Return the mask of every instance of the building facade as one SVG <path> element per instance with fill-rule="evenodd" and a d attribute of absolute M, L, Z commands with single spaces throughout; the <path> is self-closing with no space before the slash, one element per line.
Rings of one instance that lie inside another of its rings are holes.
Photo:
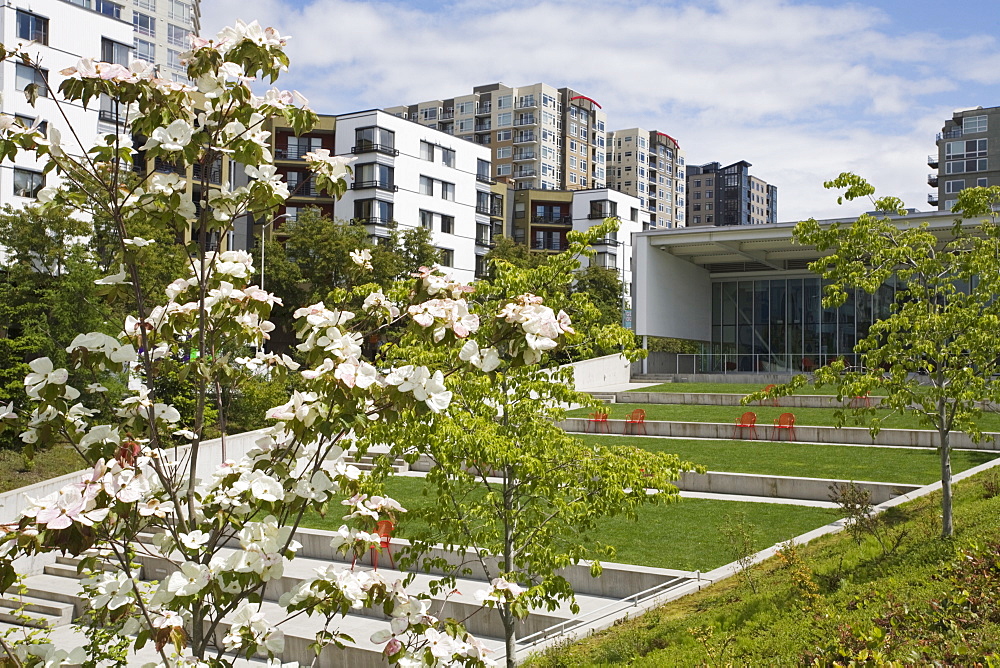
<path fill-rule="evenodd" d="M 676 139 L 662 132 L 633 128 L 610 132 L 608 136 L 607 165 L 608 187 L 638 198 L 642 210 L 648 213 L 650 228 L 669 228 L 684 227 L 686 223 L 685 198 L 685 157 Z"/>
<path fill-rule="evenodd" d="M 297 137 L 280 119 L 272 121 L 270 128 L 275 163 L 292 193 L 274 222 L 265 222 L 268 234 L 287 235 L 302 209 L 314 206 L 327 216 L 364 226 L 372 238 L 386 238 L 396 229 L 422 226 L 430 231 L 434 245 L 441 250 L 441 266 L 463 282 L 486 273 L 485 260 L 494 233 L 503 230 L 506 188 L 501 188 L 490 175 L 490 148 L 461 140 L 452 135 L 376 110 L 322 117 L 316 129 Z M 311 180 L 303 155 L 317 149 L 328 149 L 332 154 L 355 157 L 352 167 L 354 175 L 347 192 L 339 201 L 320 193 Z"/>
<path fill-rule="evenodd" d="M 928 175 L 928 184 L 936 190 L 928 196 L 928 203 L 937 206 L 940 211 L 951 211 L 961 190 L 971 187 L 1000 185 L 1000 107 L 978 108 L 956 111 L 951 119 L 946 121 L 936 140 L 937 152 L 928 156 L 928 165 L 938 170 Z"/>
<path fill-rule="evenodd" d="M 58 108 L 52 97 L 61 80 L 60 70 L 76 65 L 79 59 L 104 53 L 108 61 L 128 64 L 132 41 L 132 26 L 126 22 L 98 11 L 60 0 L 33 0 L 28 10 L 7 4 L 0 12 L 0 28 L 3 44 L 10 46 L 34 41 L 27 51 L 37 58 L 43 69 L 38 70 L 19 62 L 8 61 L 3 63 L 1 111 L 27 126 L 52 127 L 61 131 L 65 151 L 80 156 L 95 143 L 99 133 L 117 130 L 112 119 L 102 112 L 103 105 L 92 104 L 85 110 L 81 105 L 61 102 Z M 19 154 L 14 162 L 6 161 L 0 168 L 0 203 L 20 207 L 32 202 L 43 186 L 57 184 L 60 178 L 53 172 L 42 174 L 42 163 L 25 154 Z M 27 101 L 23 91 L 31 84 L 37 85 L 38 99 L 33 107 Z"/>
<path fill-rule="evenodd" d="M 690 164 L 687 169 L 687 226 L 722 226 L 772 224 L 777 222 L 777 188 L 750 174 L 749 169 L 752 165 L 744 160 L 724 167 L 716 162 L 696 166 Z"/>
<path fill-rule="evenodd" d="M 386 112 L 471 142 L 490 147 L 492 154 L 492 178 L 510 181 L 515 189 L 540 189 L 547 190 L 601 188 L 606 185 L 606 115 L 597 102 L 569 88 L 558 88 L 542 83 L 513 88 L 501 83 L 475 86 L 469 94 L 441 100 L 431 100 L 414 104 L 386 108 Z"/>
<path fill-rule="evenodd" d="M 183 82 L 188 81 L 185 68 L 180 61 L 180 54 L 190 49 L 189 34 L 198 35 L 200 30 L 200 0 L 123 0 L 120 4 L 107 0 L 70 0 L 84 6 L 92 6 L 97 11 L 111 14 L 133 24 L 134 57 L 158 65 L 158 74 L 163 78 Z"/>

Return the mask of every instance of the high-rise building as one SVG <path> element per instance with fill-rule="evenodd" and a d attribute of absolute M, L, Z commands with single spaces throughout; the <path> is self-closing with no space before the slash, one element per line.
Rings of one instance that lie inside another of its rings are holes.
<path fill-rule="evenodd" d="M 598 102 L 569 88 L 558 88 L 542 83 L 519 87 L 495 83 L 475 87 L 471 93 L 453 98 L 427 101 L 406 106 L 388 107 L 386 112 L 441 131 L 492 148 L 492 177 L 509 181 L 517 189 L 569 190 L 605 187 L 606 115 Z"/>
<path fill-rule="evenodd" d="M 276 166 L 288 184 L 291 194 L 276 219 L 265 222 L 267 234 L 286 235 L 303 208 L 315 207 L 328 216 L 363 226 L 373 238 L 387 238 L 394 229 L 422 226 L 430 231 L 433 244 L 441 250 L 441 265 L 463 282 L 486 273 L 485 257 L 495 233 L 503 231 L 505 187 L 490 177 L 490 150 L 486 148 L 375 109 L 334 116 L 321 116 L 316 129 L 296 136 L 280 117 L 272 120 L 269 127 Z M 327 149 L 332 154 L 356 157 L 349 189 L 339 201 L 317 191 L 303 158 L 306 152 Z M 238 246 L 254 232 L 250 230 L 236 230 Z"/>
<path fill-rule="evenodd" d="M 724 226 L 776 223 L 777 187 L 749 174 L 750 162 L 740 161 L 723 168 L 717 161 L 698 166 L 687 165 L 687 226 Z"/>
<path fill-rule="evenodd" d="M 928 204 L 939 206 L 939 210 L 950 211 L 955 203 L 958 192 L 969 187 L 1000 185 L 1000 107 L 978 108 L 956 111 L 951 119 L 946 121 L 941 133 L 937 135 L 937 153 L 928 156 L 928 165 L 938 171 L 929 175 L 927 183 L 937 190 L 928 196 Z"/>
<path fill-rule="evenodd" d="M 678 143 L 674 138 L 662 132 L 632 128 L 610 132 L 608 136 L 607 161 L 608 186 L 639 198 L 641 209 L 649 214 L 649 227 L 658 228 L 685 227 L 685 157 Z"/>
<path fill-rule="evenodd" d="M 159 75 L 163 78 L 178 81 L 187 81 L 185 69 L 180 62 L 180 54 L 190 49 L 189 34 L 200 34 L 200 0 L 124 0 L 117 2 L 110 0 L 68 0 L 74 4 L 128 23 L 134 27 L 130 44 L 134 49 L 134 57 L 160 66 Z"/>
<path fill-rule="evenodd" d="M 74 104 L 63 104 L 58 108 L 52 97 L 62 78 L 59 71 L 75 65 L 80 58 L 104 54 L 107 61 L 128 64 L 133 31 L 130 25 L 103 13 L 61 0 L 33 0 L 28 10 L 8 5 L 0 15 L 0 40 L 9 47 L 34 42 L 26 49 L 40 64 L 40 70 L 13 59 L 2 63 L 0 113 L 12 116 L 27 126 L 37 125 L 43 129 L 49 124 L 61 131 L 64 149 L 71 154 L 81 155 L 95 143 L 98 134 L 108 130 L 106 119 L 100 110 L 105 106 L 92 104 L 87 108 Z M 32 202 L 43 186 L 56 184 L 61 178 L 53 172 L 42 174 L 43 163 L 22 152 L 14 161 L 5 161 L 0 170 L 0 203 L 19 207 Z M 38 98 L 33 106 L 28 103 L 23 91 L 31 84 L 37 85 Z"/>

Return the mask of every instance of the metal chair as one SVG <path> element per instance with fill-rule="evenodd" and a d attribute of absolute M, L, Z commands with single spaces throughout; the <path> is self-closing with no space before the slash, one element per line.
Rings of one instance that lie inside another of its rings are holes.
<path fill-rule="evenodd" d="M 775 407 L 779 406 L 779 399 L 775 396 L 776 397 L 764 398 L 758 401 L 758 405 L 763 406 L 767 401 L 771 405 Z M 777 386 L 773 384 L 770 384 L 764 387 L 764 392 L 769 392 Z"/>
<path fill-rule="evenodd" d="M 786 430 L 789 436 L 789 440 L 796 440 L 795 431 L 795 418 L 793 414 L 789 413 L 784 413 L 775 419 L 773 423 L 771 436 L 772 440 L 780 440 L 775 437 L 783 430 Z"/>
<path fill-rule="evenodd" d="M 590 424 L 594 424 L 594 433 L 598 433 L 599 429 L 605 433 L 609 433 L 608 418 L 608 413 L 605 411 L 599 411 L 590 414 L 585 431 L 589 432 L 590 428 Z"/>
<path fill-rule="evenodd" d="M 389 557 L 392 568 L 395 568 L 394 561 L 390 547 L 390 540 L 395 527 L 394 522 L 390 520 L 380 520 L 377 525 L 376 532 L 381 538 L 379 547 L 371 547 L 371 558 L 374 570 L 377 571 L 379 555 L 382 549 L 385 549 Z M 357 553 L 353 557 L 351 569 L 353 570 L 357 560 Z"/>
<path fill-rule="evenodd" d="M 623 434 L 627 434 L 631 432 L 636 435 L 638 434 L 640 429 L 643 435 L 646 435 L 645 420 L 645 411 L 642 409 L 635 409 L 625 421 L 623 429 Z"/>
<path fill-rule="evenodd" d="M 756 433 L 755 426 L 757 417 L 755 413 L 748 411 L 743 414 L 737 421 L 734 427 L 733 439 L 736 439 L 741 430 L 749 429 L 749 436 L 751 440 L 756 439 Z"/>

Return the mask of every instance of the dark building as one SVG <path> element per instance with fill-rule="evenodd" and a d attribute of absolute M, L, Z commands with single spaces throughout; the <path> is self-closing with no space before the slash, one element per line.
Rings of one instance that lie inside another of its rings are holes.
<path fill-rule="evenodd" d="M 723 168 L 717 161 L 698 166 L 688 164 L 686 177 L 687 185 L 687 226 L 727 226 L 775 223 L 777 219 L 776 210 L 777 188 L 750 174 L 751 163 L 744 161 L 739 161 Z"/>

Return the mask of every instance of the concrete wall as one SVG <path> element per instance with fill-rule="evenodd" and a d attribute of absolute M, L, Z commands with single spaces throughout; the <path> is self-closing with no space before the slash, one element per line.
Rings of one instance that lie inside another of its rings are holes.
<path fill-rule="evenodd" d="M 699 492 L 820 501 L 830 501 L 834 485 L 846 485 L 853 482 L 859 487 L 868 490 L 871 494 L 872 503 L 878 504 L 900 495 L 914 491 L 920 486 L 867 481 L 853 481 L 834 479 L 826 479 L 720 472 L 708 472 L 704 474 L 690 473 L 683 473 L 681 480 L 676 483 L 679 489 L 686 491 Z"/>
<path fill-rule="evenodd" d="M 609 386 L 629 383 L 631 374 L 630 364 L 626 358 L 620 354 L 599 357 L 572 363 L 566 366 L 573 368 L 575 385 L 578 391 L 589 391 Z"/>
<path fill-rule="evenodd" d="M 710 273 L 704 269 L 660 250 L 651 244 L 651 236 L 637 235 L 634 240 L 635 244 L 636 273 L 634 302 L 635 320 L 635 331 L 637 335 L 662 336 L 707 341 L 711 339 L 711 307 L 712 301 Z"/>
<path fill-rule="evenodd" d="M 710 394 L 653 392 L 618 392 L 614 394 L 616 403 L 666 404 L 706 405 L 745 407 L 740 403 L 745 394 L 714 393 Z M 793 395 L 776 398 L 776 402 L 766 401 L 745 406 L 746 410 L 752 410 L 757 405 L 794 408 L 850 408 L 851 400 L 839 401 L 834 396 L 820 395 Z M 878 397 L 869 397 L 872 406 L 878 406 L 882 400 Z"/>
<path fill-rule="evenodd" d="M 830 427 L 795 425 L 796 441 L 808 443 L 876 445 L 883 446 L 902 446 L 932 448 L 937 448 L 937 432 L 926 430 L 882 429 L 873 440 L 867 428 L 853 427 Z M 645 422 L 647 436 L 692 438 L 705 438 L 727 440 L 734 438 L 734 425 L 738 414 L 734 414 L 734 423 L 709 423 L 650 421 Z M 964 433 L 951 433 L 951 444 L 953 448 L 993 451 L 1000 451 L 1000 433 L 985 433 L 983 442 L 975 444 Z M 558 424 L 568 432 L 586 432 L 589 425 L 586 418 L 570 418 Z M 758 424 L 756 430 L 757 440 L 788 440 L 788 434 L 779 434 L 779 438 L 771 439 L 771 424 Z M 610 433 L 623 433 L 625 422 L 621 420 L 608 420 Z"/>

